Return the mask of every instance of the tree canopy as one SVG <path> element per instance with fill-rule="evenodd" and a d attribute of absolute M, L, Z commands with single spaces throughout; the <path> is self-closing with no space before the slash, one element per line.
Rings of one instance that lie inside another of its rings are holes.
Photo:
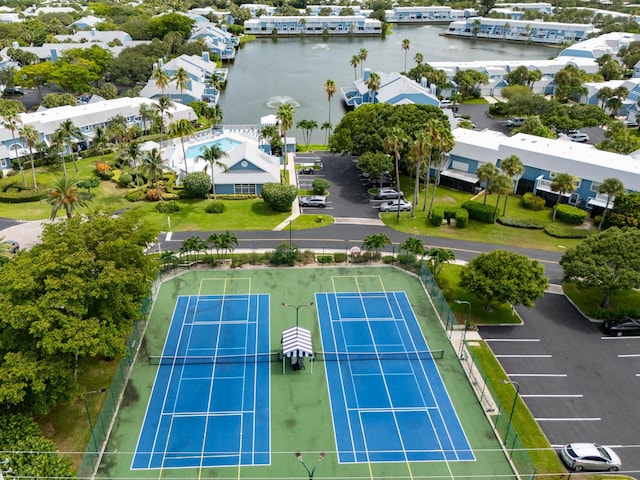
<path fill-rule="evenodd" d="M 521 305 L 532 307 L 536 299 L 541 298 L 548 284 L 542 265 L 537 260 L 530 260 L 526 256 L 503 250 L 497 250 L 490 253 L 480 255 L 470 262 L 461 274 L 460 286 L 476 295 L 485 301 L 485 309 L 490 310 L 492 303 L 509 303 L 514 306 Z"/>
<path fill-rule="evenodd" d="M 574 282 L 579 289 L 597 288 L 602 292 L 603 298 L 600 307 L 609 308 L 612 294 L 620 291 L 640 288 L 640 229 L 627 227 L 621 228 L 613 227 L 600 233 L 592 235 L 575 247 L 567 251 L 560 262 L 564 270 L 564 281 Z"/>
<path fill-rule="evenodd" d="M 157 272 L 157 260 L 144 254 L 144 248 L 157 237 L 154 230 L 132 219 L 111 217 L 105 213 L 94 213 L 85 218 L 77 217 L 45 226 L 41 244 L 28 251 L 20 252 L 14 260 L 0 267 L 0 327 L 3 335 L 0 344 L 0 402 L 15 410 L 44 413 L 55 403 L 73 398 L 77 387 L 76 373 L 80 362 L 85 359 L 100 356 L 118 357 L 126 353 L 123 339 L 128 336 L 135 321 L 139 320 L 142 302 L 148 296 L 150 285 Z"/>

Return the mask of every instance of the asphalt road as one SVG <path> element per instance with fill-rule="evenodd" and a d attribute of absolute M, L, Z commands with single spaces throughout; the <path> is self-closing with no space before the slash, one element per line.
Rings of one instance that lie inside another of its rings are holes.
<path fill-rule="evenodd" d="M 637 425 L 637 401 L 640 378 L 640 337 L 609 337 L 602 334 L 598 324 L 588 320 L 562 295 L 546 294 L 533 309 L 516 308 L 525 323 L 519 326 L 479 326 L 479 332 L 494 352 L 510 379 L 520 385 L 520 394 L 552 445 L 557 446 L 576 441 L 595 442 L 612 446 L 622 459 L 623 470 L 634 476 L 640 472 L 640 444 Z"/>

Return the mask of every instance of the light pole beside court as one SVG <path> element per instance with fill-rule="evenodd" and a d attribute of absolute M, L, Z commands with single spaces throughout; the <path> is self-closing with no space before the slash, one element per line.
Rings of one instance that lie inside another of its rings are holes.
<path fill-rule="evenodd" d="M 504 443 L 506 444 L 507 442 L 510 429 L 511 426 L 517 400 L 518 399 L 520 386 L 518 382 L 515 381 L 503 380 L 503 383 L 508 384 L 515 386 L 515 393 L 512 405 L 507 428 L 505 435 Z"/>
<path fill-rule="evenodd" d="M 280 304 L 284 307 L 291 307 L 296 309 L 296 329 L 299 325 L 299 309 L 303 307 L 310 307 L 314 305 L 314 301 L 307 304 L 294 305 L 285 303 Z"/>
<path fill-rule="evenodd" d="M 466 357 L 465 353 L 463 349 L 466 336 L 466 332 L 470 327 L 470 322 L 471 304 L 469 301 L 457 299 L 453 301 L 457 304 L 466 304 L 468 308 L 467 309 L 467 315 L 465 323 L 465 327 L 463 331 L 460 346 L 460 360 L 464 360 Z"/>
<path fill-rule="evenodd" d="M 107 388 L 101 388 L 103 389 L 90 391 L 84 393 L 83 398 L 87 416 L 90 428 L 91 435 L 93 440 L 95 451 L 98 456 L 98 447 L 96 439 L 94 433 L 94 425 L 92 420 L 88 403 L 87 396 L 93 394 L 100 394 L 105 392 Z"/>
<path fill-rule="evenodd" d="M 320 452 L 319 457 L 316 462 L 311 469 L 307 465 L 303 460 L 301 451 L 298 451 L 294 453 L 297 459 L 298 459 L 305 469 L 308 475 L 308 480 L 313 480 L 314 473 L 318 464 L 324 460 L 326 453 L 324 452 Z"/>

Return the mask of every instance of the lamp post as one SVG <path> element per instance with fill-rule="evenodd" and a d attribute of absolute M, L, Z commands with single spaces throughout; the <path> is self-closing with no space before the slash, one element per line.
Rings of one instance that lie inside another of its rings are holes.
<path fill-rule="evenodd" d="M 303 460 L 301 451 L 298 451 L 294 453 L 297 459 L 298 459 L 305 469 L 308 475 L 308 480 L 313 480 L 314 473 L 318 464 L 324 460 L 326 453 L 324 452 L 320 452 L 319 457 L 316 462 L 311 469 L 307 465 Z"/>
<path fill-rule="evenodd" d="M 464 349 L 464 342 L 466 338 L 466 332 L 470 326 L 470 320 L 471 304 L 469 301 L 461 300 L 456 300 L 453 301 L 457 304 L 466 304 L 468 308 L 467 309 L 467 316 L 464 329 L 461 338 L 460 349 L 460 353 L 459 357 L 462 361 L 466 359 L 466 355 Z"/>
<path fill-rule="evenodd" d="M 512 405 L 507 428 L 505 435 L 504 443 L 507 443 L 509 433 L 514 413 L 517 400 L 519 395 L 519 391 L 520 387 L 519 383 L 515 381 L 503 380 L 503 383 L 508 384 L 515 386 L 515 393 Z"/>
<path fill-rule="evenodd" d="M 84 393 L 83 398 L 86 412 L 88 420 L 96 454 L 98 454 L 98 447 L 97 442 L 95 438 L 94 431 L 94 427 L 90 412 L 89 405 L 88 406 L 87 396 L 93 394 L 100 394 L 105 392 L 107 388 L 101 388 L 103 389 L 90 391 Z"/>
<path fill-rule="evenodd" d="M 285 303 L 280 304 L 284 307 L 291 307 L 296 309 L 296 328 L 298 327 L 299 323 L 299 309 L 303 307 L 310 307 L 314 305 L 314 301 L 307 304 L 294 305 Z"/>

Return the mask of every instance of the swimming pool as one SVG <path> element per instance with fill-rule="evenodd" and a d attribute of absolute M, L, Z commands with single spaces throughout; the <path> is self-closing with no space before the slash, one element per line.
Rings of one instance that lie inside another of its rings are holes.
<path fill-rule="evenodd" d="M 241 144 L 242 142 L 226 137 L 224 137 L 211 141 L 207 142 L 197 145 L 189 147 L 186 151 L 186 158 L 191 159 L 200 156 L 203 152 L 205 147 L 209 147 L 213 145 L 217 145 L 220 149 L 226 152 Z"/>

